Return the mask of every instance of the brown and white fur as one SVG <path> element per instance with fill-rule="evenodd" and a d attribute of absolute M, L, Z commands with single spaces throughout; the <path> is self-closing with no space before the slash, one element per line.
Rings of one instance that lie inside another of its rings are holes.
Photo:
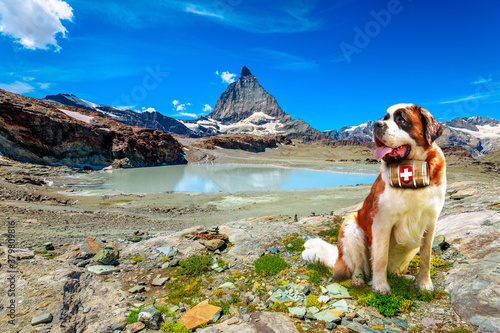
<path fill-rule="evenodd" d="M 442 134 L 442 128 L 427 110 L 412 104 L 398 104 L 389 108 L 384 118 L 376 122 L 374 128 L 374 139 L 378 147 L 383 146 L 395 148 L 405 145 L 410 148 L 402 159 L 426 161 L 430 168 L 430 186 L 412 189 L 391 187 L 387 182 L 388 162 L 393 157 L 385 156 L 381 163 L 381 171 L 362 207 L 359 211 L 346 217 L 340 230 L 337 248 L 319 239 L 313 239 L 306 242 L 303 257 L 307 260 L 319 260 L 329 266 L 333 266 L 333 278 L 337 280 L 352 279 L 352 286 L 362 287 L 365 283 L 362 277 L 372 276 L 372 289 L 383 294 L 389 293 L 390 289 L 387 279 L 388 273 L 405 274 L 409 263 L 416 253 L 420 252 L 420 269 L 417 282 L 420 289 L 429 291 L 433 289 L 430 274 L 431 249 L 436 222 L 444 203 L 446 186 L 445 161 L 443 153 L 434 141 Z"/>

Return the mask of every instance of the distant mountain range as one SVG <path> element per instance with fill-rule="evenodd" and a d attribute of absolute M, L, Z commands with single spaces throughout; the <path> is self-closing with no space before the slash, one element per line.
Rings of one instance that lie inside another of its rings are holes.
<path fill-rule="evenodd" d="M 477 157 L 486 154 L 500 146 L 500 121 L 490 117 L 483 117 L 475 116 L 466 118 L 456 118 L 452 120 L 441 122 L 444 130 L 442 136 L 436 141 L 442 146 L 461 146 L 465 147 L 472 157 Z M 336 140 L 351 140 L 363 142 L 371 142 L 373 137 L 372 133 L 374 121 L 369 121 L 359 125 L 342 127 L 339 131 L 332 130 L 322 132 Z"/>
<path fill-rule="evenodd" d="M 125 124 L 133 126 L 140 126 L 155 129 L 182 136 L 197 137 L 215 136 L 223 134 L 284 135 L 292 139 L 300 140 L 304 142 L 314 142 L 326 144 L 331 144 L 335 141 L 350 142 L 371 142 L 374 121 L 368 121 L 359 125 L 342 127 L 339 131 L 335 130 L 320 132 L 301 119 L 293 119 L 281 109 L 276 99 L 261 86 L 258 80 L 247 67 L 243 67 L 239 79 L 229 85 L 219 98 L 212 112 L 205 117 L 195 120 L 179 120 L 164 115 L 157 111 L 147 112 L 138 112 L 131 110 L 124 110 L 105 105 L 101 105 L 86 101 L 74 95 L 62 94 L 45 96 L 45 100 L 98 112 Z M 477 117 L 458 118 L 440 123 L 444 128 L 444 133 L 438 140 L 439 145 L 464 146 L 473 157 L 481 156 L 500 146 L 500 121 L 489 117 Z"/>
<path fill-rule="evenodd" d="M 76 107 L 98 112 L 113 119 L 130 126 L 139 126 L 163 131 L 167 133 L 190 136 L 195 136 L 195 134 L 181 122 L 178 120 L 164 115 L 156 111 L 138 112 L 131 110 L 120 109 L 105 105 L 99 105 L 82 99 L 72 94 L 58 94 L 56 95 L 49 95 L 44 98 L 46 100 L 59 103 L 64 105 Z"/>
<path fill-rule="evenodd" d="M 180 120 L 168 117 L 156 111 L 148 112 L 138 112 L 131 110 L 124 110 L 105 105 L 101 105 L 86 101 L 74 95 L 63 94 L 49 95 L 43 99 L 50 101 L 99 112 L 125 124 L 133 126 L 141 126 L 161 130 L 169 133 L 192 137 L 201 137 L 225 134 L 239 134 L 270 135 L 281 134 L 293 139 L 300 139 L 306 142 L 322 140 L 332 141 L 330 137 L 315 129 L 301 119 L 293 119 L 280 108 L 275 98 L 271 95 L 259 84 L 258 80 L 247 67 L 243 67 L 241 74 L 238 80 L 230 84 L 220 97 L 211 113 L 205 117 L 195 120 Z"/>

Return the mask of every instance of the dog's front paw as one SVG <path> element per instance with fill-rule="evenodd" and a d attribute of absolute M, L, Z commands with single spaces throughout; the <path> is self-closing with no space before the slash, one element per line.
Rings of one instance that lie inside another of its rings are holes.
<path fill-rule="evenodd" d="M 353 277 L 351 281 L 350 286 L 354 288 L 363 288 L 367 285 L 366 284 L 363 278 Z"/>
<path fill-rule="evenodd" d="M 378 284 L 372 283 L 372 290 L 375 292 L 377 292 L 383 295 L 392 293 L 390 287 L 387 282 L 383 283 L 376 283 Z"/>
<path fill-rule="evenodd" d="M 418 286 L 421 291 L 428 292 L 432 292 L 433 290 L 433 284 L 431 280 L 429 279 L 426 279 L 422 280 L 418 280 Z"/>

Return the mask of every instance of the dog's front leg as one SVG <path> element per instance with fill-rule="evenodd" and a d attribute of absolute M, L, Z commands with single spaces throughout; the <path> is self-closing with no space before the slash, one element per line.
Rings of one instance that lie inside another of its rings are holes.
<path fill-rule="evenodd" d="M 425 291 L 433 291 L 433 285 L 430 276 L 430 271 L 431 257 L 433 237 L 436 223 L 436 219 L 433 219 L 433 222 L 429 224 L 424 233 L 422 238 L 422 242 L 420 248 L 420 266 L 419 273 L 417 278 L 417 282 L 420 290 Z"/>
<path fill-rule="evenodd" d="M 391 227 L 387 226 L 379 226 L 375 227 L 375 222 L 372 228 L 373 240 L 371 248 L 372 256 L 372 288 L 373 290 L 382 294 L 387 294 L 391 292 L 390 287 L 387 281 L 387 272 L 388 258 L 389 246 L 391 231 Z"/>

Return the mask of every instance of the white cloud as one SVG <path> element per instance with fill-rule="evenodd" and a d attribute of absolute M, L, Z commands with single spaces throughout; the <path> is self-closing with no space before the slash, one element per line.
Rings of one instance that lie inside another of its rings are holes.
<path fill-rule="evenodd" d="M 222 73 L 220 76 L 222 78 L 222 82 L 225 82 L 230 84 L 236 81 L 235 79 L 236 75 L 236 74 L 231 73 L 227 71 L 223 72 Z"/>
<path fill-rule="evenodd" d="M 212 111 L 212 107 L 210 105 L 206 104 L 205 104 L 203 108 L 203 112 L 207 112 Z"/>
<path fill-rule="evenodd" d="M 45 90 L 49 88 L 50 88 L 51 84 L 52 83 L 47 83 L 37 82 L 39 83 L 35 83 L 39 86 L 40 89 Z"/>
<path fill-rule="evenodd" d="M 194 118 L 198 118 L 199 117 L 195 114 L 191 113 L 179 112 L 179 115 L 182 116 Z"/>
<path fill-rule="evenodd" d="M 218 75 L 219 75 L 219 71 L 216 71 L 215 74 Z"/>
<path fill-rule="evenodd" d="M 121 110 L 134 110 L 136 107 L 136 105 L 130 105 L 126 106 L 128 105 L 121 106 L 123 105 L 119 105 L 114 107 Z"/>
<path fill-rule="evenodd" d="M 179 104 L 179 100 L 173 100 L 172 104 L 175 106 L 177 106 Z"/>
<path fill-rule="evenodd" d="M 145 108 L 147 107 L 142 107 L 142 112 L 156 112 L 155 108 L 151 107 Z"/>
<path fill-rule="evenodd" d="M 73 9 L 69 4 L 61 0 L 4 0 L 0 2 L 0 33 L 6 36 L 12 37 L 15 41 L 21 44 L 24 48 L 33 50 L 38 49 L 48 49 L 52 46 L 55 51 L 61 50 L 56 38 L 60 33 L 64 39 L 68 30 L 62 25 L 61 20 L 67 20 L 72 21 L 73 15 Z"/>
<path fill-rule="evenodd" d="M 472 95 L 462 98 L 453 100 L 440 102 L 439 104 L 450 104 L 462 102 L 470 100 L 472 100 L 484 97 L 485 96 L 479 95 Z"/>
<path fill-rule="evenodd" d="M 211 17 L 216 18 L 223 19 L 223 16 L 219 14 L 214 12 L 210 12 L 210 11 L 200 6 L 190 4 L 186 6 L 185 11 L 189 13 L 197 14 L 198 15 Z"/>
<path fill-rule="evenodd" d="M 32 92 L 35 88 L 31 85 L 25 82 L 15 81 L 14 83 L 8 84 L 0 84 L 0 89 L 6 90 L 10 92 L 20 94 Z"/>
<path fill-rule="evenodd" d="M 186 104 L 180 104 L 176 106 L 176 111 L 182 111 L 186 110 Z"/>
<path fill-rule="evenodd" d="M 27 82 L 35 80 L 35 78 L 30 76 L 27 76 L 22 78 L 23 80 L 23 81 Z"/>

